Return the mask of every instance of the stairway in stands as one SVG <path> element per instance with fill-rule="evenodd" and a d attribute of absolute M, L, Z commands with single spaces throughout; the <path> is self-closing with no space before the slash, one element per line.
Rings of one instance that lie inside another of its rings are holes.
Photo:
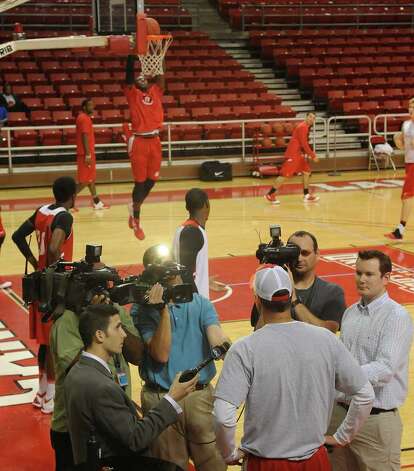
<path fill-rule="evenodd" d="M 193 19 L 193 25 L 195 29 L 206 32 L 213 39 L 246 69 L 255 75 L 256 79 L 266 85 L 270 93 L 274 93 L 282 98 L 282 105 L 289 106 L 294 110 L 299 118 L 303 117 L 308 111 L 315 111 L 316 115 L 323 118 L 328 116 L 325 111 L 316 111 L 312 100 L 302 97 L 300 90 L 289 85 L 284 77 L 284 71 L 274 69 L 272 64 L 264 63 L 257 52 L 249 46 L 249 32 L 232 31 L 229 25 L 219 14 L 216 7 L 208 0 L 182 0 L 182 4 L 190 13 Z M 358 138 L 347 135 L 341 125 L 337 124 L 335 141 L 338 156 L 345 157 L 356 155 L 361 155 L 361 144 Z M 326 152 L 326 145 L 317 144 L 316 149 L 320 152 Z M 316 130 L 319 134 L 322 130 L 322 124 L 316 124 Z M 332 135 L 330 141 L 334 145 L 334 136 Z"/>

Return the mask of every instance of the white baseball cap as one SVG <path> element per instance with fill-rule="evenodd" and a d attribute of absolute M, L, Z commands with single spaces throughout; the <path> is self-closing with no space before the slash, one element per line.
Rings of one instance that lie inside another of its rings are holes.
<path fill-rule="evenodd" d="M 254 286 L 254 290 L 256 295 L 261 298 L 270 301 L 286 301 L 292 296 L 292 284 L 288 273 L 282 268 L 278 266 L 273 267 L 269 267 L 258 270 L 255 275 Z"/>

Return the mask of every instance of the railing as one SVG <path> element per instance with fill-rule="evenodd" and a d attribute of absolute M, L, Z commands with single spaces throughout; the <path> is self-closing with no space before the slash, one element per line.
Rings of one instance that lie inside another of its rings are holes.
<path fill-rule="evenodd" d="M 389 138 L 389 134 L 393 135 L 394 134 L 400 130 L 394 132 L 388 130 L 388 121 L 389 119 L 407 117 L 407 113 L 403 114 L 399 113 L 394 113 L 396 114 L 382 114 L 375 116 L 373 124 L 373 131 L 375 134 L 382 135 L 387 139 Z M 384 121 L 384 129 L 380 131 L 378 123 L 382 120 Z"/>
<path fill-rule="evenodd" d="M 167 153 L 167 165 L 173 165 L 177 159 L 176 150 L 188 146 L 199 146 L 233 144 L 232 149 L 237 148 L 241 152 L 238 156 L 232 152 L 232 157 L 238 157 L 242 163 L 248 161 L 248 151 L 252 144 L 253 138 L 247 136 L 246 127 L 249 123 L 271 123 L 300 121 L 302 118 L 293 118 L 256 119 L 246 120 L 169 122 L 165 124 L 167 138 L 162 144 Z M 373 121 L 369 115 L 349 115 L 333 116 L 327 119 L 318 117 L 311 133 L 314 148 L 320 156 L 329 159 L 333 158 L 333 166 L 336 171 L 338 154 L 337 153 L 338 131 L 343 129 L 337 126 L 338 122 L 345 123 L 351 123 L 357 120 L 365 120 L 367 124 L 367 132 L 348 132 L 344 136 L 349 137 L 366 138 L 367 142 L 373 133 L 388 136 L 389 133 L 385 124 L 384 131 L 379 130 L 378 121 L 391 118 L 408 116 L 404 114 L 383 114 L 376 116 Z M 76 145 L 36 146 L 12 146 L 12 132 L 26 130 L 61 129 L 75 129 L 75 125 L 66 125 L 62 126 L 5 127 L 1 129 L 4 144 L 0 149 L 0 155 L 7 158 L 8 173 L 12 174 L 14 169 L 14 158 L 24 155 L 25 157 L 30 152 L 36 153 L 49 150 L 69 150 L 71 156 L 75 154 Z M 172 140 L 172 132 L 175 126 L 189 125 L 193 126 L 211 125 L 214 124 L 233 124 L 240 125 L 241 137 L 220 139 Z M 97 150 L 113 151 L 124 149 L 126 155 L 126 144 L 119 143 L 101 144 L 96 145 Z M 96 128 L 121 128 L 121 123 L 114 124 L 99 124 L 93 126 Z M 318 152 L 317 147 L 326 149 L 326 152 Z"/>
<path fill-rule="evenodd" d="M 297 27 L 301 29 L 304 27 L 351 26 L 361 27 L 391 25 L 408 26 L 414 27 L 414 4 L 387 3 L 327 4 L 311 4 L 298 1 L 290 4 L 270 4 L 260 3 L 240 4 L 241 22 L 241 29 L 245 32 L 246 26 L 253 25 L 257 27 L 271 26 L 276 27 Z M 267 21 L 267 17 L 276 17 L 280 21 Z M 247 18 L 255 16 L 255 22 L 249 22 Z M 383 8 L 385 11 L 374 11 L 375 8 Z M 365 8 L 373 11 L 361 11 Z"/>

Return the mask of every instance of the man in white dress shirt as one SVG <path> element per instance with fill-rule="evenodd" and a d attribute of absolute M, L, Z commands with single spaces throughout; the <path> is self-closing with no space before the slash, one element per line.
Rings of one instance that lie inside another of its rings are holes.
<path fill-rule="evenodd" d="M 400 471 L 400 453 L 402 425 L 398 410 L 407 397 L 409 356 L 413 333 L 413 325 L 409 314 L 406 309 L 391 299 L 386 290 L 393 264 L 387 254 L 375 250 L 359 251 L 356 267 L 356 283 L 361 299 L 345 311 L 343 318 L 340 338 L 346 347 L 357 360 L 366 374 L 374 389 L 375 398 L 371 414 L 360 431 L 348 447 L 334 450 L 330 457 L 334 471 Z M 349 396 L 342 395 L 338 397 L 329 429 L 334 430 L 346 414 L 349 407 Z"/>

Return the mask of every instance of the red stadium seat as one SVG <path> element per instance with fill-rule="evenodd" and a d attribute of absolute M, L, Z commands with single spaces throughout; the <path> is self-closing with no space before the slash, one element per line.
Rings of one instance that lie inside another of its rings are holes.
<path fill-rule="evenodd" d="M 104 123 L 121 123 L 123 120 L 123 116 L 120 109 L 102 109 L 101 114 L 101 118 Z"/>
<path fill-rule="evenodd" d="M 63 84 L 65 85 L 60 85 L 57 87 L 59 91 L 60 95 L 62 95 L 67 97 L 71 97 L 75 96 L 79 97 L 83 96 L 83 94 L 80 90 L 78 86 L 75 84 Z"/>
<path fill-rule="evenodd" d="M 26 82 L 31 85 L 33 86 L 38 85 L 46 85 L 50 82 L 44 73 L 27 73 L 26 76 Z"/>
<path fill-rule="evenodd" d="M 53 111 L 52 114 L 52 120 L 54 124 L 63 125 L 65 125 L 74 124 L 75 120 L 73 116 L 71 111 Z"/>
<path fill-rule="evenodd" d="M 17 131 L 17 130 L 13 132 L 14 142 L 13 140 L 13 145 L 18 147 L 22 147 L 37 146 L 38 144 L 38 134 L 36 130 L 25 130 Z"/>
<path fill-rule="evenodd" d="M 76 131 L 75 129 L 65 128 L 63 130 L 62 128 L 63 137 L 63 141 L 62 141 L 64 145 L 76 145 Z"/>
<path fill-rule="evenodd" d="M 21 112 L 11 112 L 9 113 L 8 114 L 8 126 L 12 127 L 17 126 L 30 125 L 29 121 L 25 113 Z"/>
<path fill-rule="evenodd" d="M 194 120 L 199 121 L 203 121 L 213 119 L 211 109 L 208 107 L 195 107 L 191 109 L 191 114 Z"/>
<path fill-rule="evenodd" d="M 63 98 L 57 97 L 45 97 L 44 100 L 45 109 L 52 111 L 55 110 L 64 110 L 66 107 L 65 102 L 64 104 Z"/>
<path fill-rule="evenodd" d="M 24 99 L 24 102 L 31 111 L 42 109 L 44 109 L 44 107 L 43 100 L 40 98 L 36 98 L 28 97 Z"/>
<path fill-rule="evenodd" d="M 35 86 L 34 87 L 34 92 L 35 96 L 42 97 L 52 96 L 56 96 L 56 92 L 52 85 L 37 85 Z"/>
<path fill-rule="evenodd" d="M 91 97 L 98 96 L 102 95 L 102 90 L 100 85 L 96 83 L 93 83 L 89 84 L 82 84 L 81 86 L 81 90 L 84 96 L 87 97 Z"/>
<path fill-rule="evenodd" d="M 112 128 L 96 128 L 94 129 L 95 135 L 95 142 L 98 144 L 107 144 L 112 142 L 113 137 L 113 133 Z"/>
<path fill-rule="evenodd" d="M 93 98 L 93 102 L 96 109 L 112 109 L 114 108 L 114 104 L 112 102 L 109 97 L 103 96 L 98 96 Z"/>
<path fill-rule="evenodd" d="M 91 83 L 93 82 L 93 78 L 90 73 L 82 72 L 75 72 L 70 74 L 72 82 L 75 84 Z"/>
<path fill-rule="evenodd" d="M 44 146 L 58 146 L 62 144 L 62 131 L 57 129 L 48 129 L 46 130 L 39 130 L 39 134 L 41 143 Z"/>
<path fill-rule="evenodd" d="M 25 100 L 26 97 L 30 97 L 34 95 L 34 90 L 33 90 L 31 85 L 15 85 L 13 88 L 13 93 L 24 100 Z"/>
<path fill-rule="evenodd" d="M 73 82 L 68 73 L 59 73 L 53 72 L 55 73 L 50 73 L 49 76 L 51 83 L 55 85 L 67 84 Z"/>
<path fill-rule="evenodd" d="M 167 111 L 167 117 L 168 121 L 185 121 L 189 120 L 189 116 L 187 112 L 184 108 L 169 108 Z"/>
<path fill-rule="evenodd" d="M 52 116 L 50 112 L 45 110 L 36 110 L 32 112 L 31 113 L 31 123 L 34 125 L 43 125 L 43 126 L 51 124 L 58 124 L 52 122 Z"/>

